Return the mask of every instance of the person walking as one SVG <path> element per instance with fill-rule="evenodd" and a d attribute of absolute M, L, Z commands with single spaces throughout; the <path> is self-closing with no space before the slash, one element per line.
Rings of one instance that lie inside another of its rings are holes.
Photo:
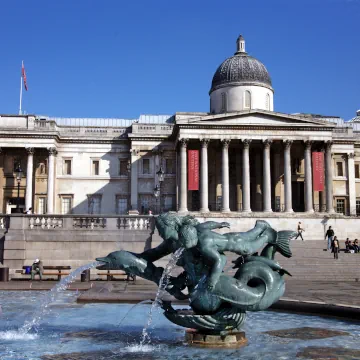
<path fill-rule="evenodd" d="M 300 221 L 298 224 L 297 231 L 298 233 L 295 239 L 295 240 L 300 236 L 302 240 L 303 242 L 304 240 L 302 235 L 303 234 L 301 233 L 306 231 L 302 228 L 301 223 Z"/>
<path fill-rule="evenodd" d="M 330 225 L 325 235 L 325 240 L 327 236 L 327 250 L 330 250 L 331 249 L 332 241 L 334 236 L 334 232 L 331 226 Z"/>
<path fill-rule="evenodd" d="M 355 239 L 353 243 L 353 248 L 355 252 L 355 253 L 359 253 L 359 249 L 360 251 L 359 246 L 358 239 Z"/>
<path fill-rule="evenodd" d="M 38 274 L 40 279 L 40 281 L 42 281 L 43 267 L 42 261 L 38 259 L 36 259 L 32 265 L 31 274 L 31 280 L 34 280 L 36 274 Z"/>
<path fill-rule="evenodd" d="M 334 259 L 338 259 L 339 247 L 339 242 L 336 236 L 334 236 L 332 243 L 332 251 L 334 254 Z"/>

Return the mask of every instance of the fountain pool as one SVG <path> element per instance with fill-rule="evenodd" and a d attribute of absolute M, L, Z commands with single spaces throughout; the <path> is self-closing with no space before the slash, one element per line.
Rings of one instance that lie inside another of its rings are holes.
<path fill-rule="evenodd" d="M 248 320 L 243 327 L 248 340 L 248 346 L 235 350 L 200 349 L 184 345 L 184 329 L 169 322 L 160 311 L 154 315 L 152 324 L 148 330 L 152 342 L 140 347 L 143 327 L 147 323 L 150 304 L 141 304 L 131 310 L 121 325 L 117 326 L 125 315 L 133 305 L 119 304 L 77 304 L 77 292 L 64 291 L 58 295 L 35 329 L 25 334 L 17 331 L 33 316 L 46 293 L 30 291 L 22 292 L 0 292 L 0 303 L 3 311 L 0 317 L 0 360 L 80 360 L 151 359 L 237 359 L 248 360 L 297 359 L 315 359 L 315 353 L 329 351 L 345 352 L 349 359 L 360 359 L 360 325 L 340 320 L 275 312 L 270 311 L 248 314 Z M 350 357 L 347 351 L 353 353 Z"/>

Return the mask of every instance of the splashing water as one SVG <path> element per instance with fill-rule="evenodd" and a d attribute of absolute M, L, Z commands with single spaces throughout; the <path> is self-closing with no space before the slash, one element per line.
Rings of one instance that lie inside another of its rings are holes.
<path fill-rule="evenodd" d="M 35 313 L 34 317 L 30 321 L 26 321 L 24 325 L 19 329 L 15 331 L 0 332 L 0 338 L 7 340 L 15 339 L 32 340 L 35 335 L 27 334 L 31 329 L 35 329 L 37 331 L 39 325 L 43 317 L 50 312 L 49 306 L 55 301 L 58 294 L 63 291 L 67 289 L 68 285 L 74 281 L 84 270 L 87 270 L 103 264 L 102 262 L 97 261 L 84 265 L 71 272 L 68 276 L 64 278 L 48 292 L 42 300 L 38 307 L 38 309 Z"/>
<path fill-rule="evenodd" d="M 149 298 L 148 300 L 144 300 L 132 306 L 125 314 L 122 318 L 117 325 L 118 328 L 123 322 L 130 312 L 138 306 L 145 304 L 152 304 L 152 302 Z"/>
<path fill-rule="evenodd" d="M 149 347 L 145 344 L 151 341 L 150 337 L 147 331 L 152 323 L 153 315 L 154 311 L 161 306 L 162 298 L 165 292 L 165 290 L 168 285 L 170 277 L 172 271 L 175 267 L 177 262 L 184 250 L 184 248 L 179 248 L 176 252 L 172 254 L 171 258 L 165 268 L 163 272 L 160 280 L 159 285 L 155 299 L 151 306 L 149 313 L 148 320 L 142 331 L 142 337 L 139 348 L 140 350 Z"/>

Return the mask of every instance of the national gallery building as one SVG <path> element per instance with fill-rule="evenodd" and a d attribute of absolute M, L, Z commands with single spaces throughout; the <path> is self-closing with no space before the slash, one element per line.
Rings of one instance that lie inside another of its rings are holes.
<path fill-rule="evenodd" d="M 297 113 L 289 114 L 276 112 L 274 108 L 274 92 L 270 75 L 264 65 L 246 52 L 244 39 L 240 36 L 237 40 L 235 54 L 224 61 L 214 73 L 210 90 L 210 108 L 208 113 L 176 113 L 172 115 L 142 115 L 137 119 L 56 118 L 33 115 L 0 115 L 0 207 L 3 214 L 31 208 L 34 214 L 144 214 L 170 210 L 185 213 L 189 211 L 197 214 L 224 213 L 230 216 L 263 212 L 268 213 L 340 213 L 346 216 L 360 215 L 360 111 L 354 119 L 346 122 L 339 117 Z"/>

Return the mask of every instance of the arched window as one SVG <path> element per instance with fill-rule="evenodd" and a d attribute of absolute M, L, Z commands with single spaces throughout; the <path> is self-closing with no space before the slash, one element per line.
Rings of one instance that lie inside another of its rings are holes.
<path fill-rule="evenodd" d="M 250 91 L 246 90 L 245 92 L 244 107 L 246 109 L 251 109 L 251 95 Z"/>
<path fill-rule="evenodd" d="M 226 93 L 221 93 L 221 102 L 222 100 L 221 110 L 222 112 L 226 112 L 227 110 L 227 104 Z"/>
<path fill-rule="evenodd" d="M 269 110 L 270 112 L 270 96 L 267 92 L 266 97 L 266 102 L 265 107 L 266 105 L 266 110 Z"/>

